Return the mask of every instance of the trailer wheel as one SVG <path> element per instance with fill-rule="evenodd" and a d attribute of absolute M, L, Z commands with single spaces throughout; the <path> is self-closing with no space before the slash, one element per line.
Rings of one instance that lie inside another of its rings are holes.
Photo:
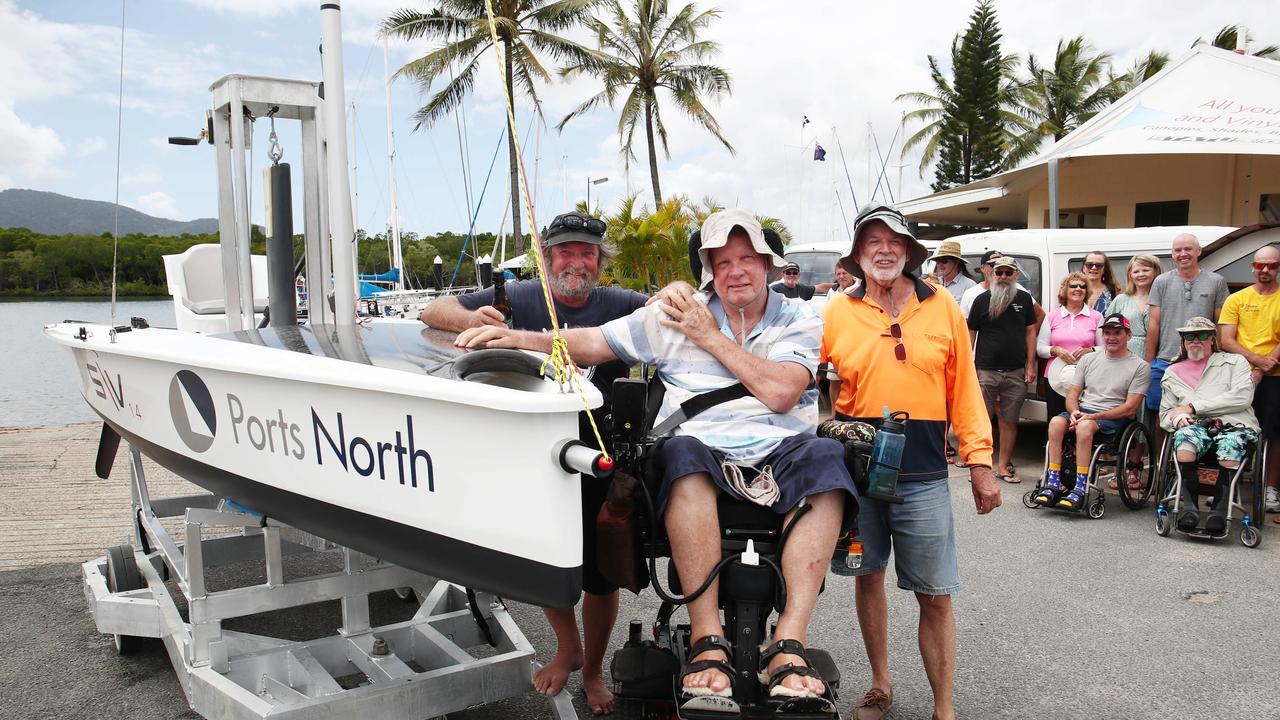
<path fill-rule="evenodd" d="M 142 589 L 146 587 L 145 581 L 138 569 L 132 547 L 127 545 L 111 547 L 107 552 L 107 579 L 108 589 L 113 593 Z M 114 634 L 113 639 L 118 654 L 125 655 L 136 651 L 142 647 L 144 638 L 133 636 Z"/>

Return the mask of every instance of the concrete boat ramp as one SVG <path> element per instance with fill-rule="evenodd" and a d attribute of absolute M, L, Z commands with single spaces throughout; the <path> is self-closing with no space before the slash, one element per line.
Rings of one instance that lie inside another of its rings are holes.
<path fill-rule="evenodd" d="M 953 469 L 953 492 L 964 589 L 955 596 L 959 647 L 955 695 L 961 718 L 1162 718 L 1177 716 L 1280 718 L 1275 688 L 1280 665 L 1280 526 L 1267 521 L 1261 548 L 1250 550 L 1233 540 L 1209 544 L 1156 536 L 1151 509 L 1132 513 L 1113 501 L 1101 520 L 1028 510 L 1018 500 L 1031 481 L 1004 487 L 1004 506 L 988 517 L 976 517 L 962 470 Z M 98 480 L 93 471 L 99 425 L 80 424 L 45 428 L 0 428 L 0 679 L 0 718 L 193 718 L 168 657 L 158 641 L 129 656 L 117 656 L 111 637 L 97 633 L 82 587 L 81 564 L 130 539 L 128 472 L 122 451 L 111 480 Z M 869 676 L 852 608 L 853 580 L 829 575 L 809 639 L 830 651 L 846 679 L 839 707 L 846 716 Z M 890 656 L 895 682 L 895 719 L 930 717 L 930 693 L 916 650 L 914 598 L 908 593 L 890 589 Z M 337 601 L 229 620 L 226 629 L 303 640 L 330 635 L 342 622 Z M 532 693 L 449 715 L 453 718 L 550 718 L 550 701 Z M 508 602 L 511 615 L 543 661 L 550 658 L 555 645 L 538 608 Z M 652 621 L 657 604 L 650 591 L 637 597 L 624 593 L 613 646 L 623 643 L 628 620 Z M 388 590 L 370 597 L 370 618 L 375 625 L 412 617 L 416 608 Z M 286 576 L 341 570 L 341 554 L 317 553 L 285 561 Z M 223 567 L 208 577 L 211 589 L 263 578 L 263 563 L 246 562 Z M 187 495 L 199 489 L 147 462 L 147 479 L 154 497 Z M 1043 436 L 1024 428 L 1015 462 L 1026 477 L 1042 462 Z M 579 717 L 590 717 L 574 675 L 568 687 Z"/>

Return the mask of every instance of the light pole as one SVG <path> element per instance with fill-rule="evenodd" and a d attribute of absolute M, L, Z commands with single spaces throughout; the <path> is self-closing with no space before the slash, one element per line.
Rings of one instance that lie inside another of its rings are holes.
<path fill-rule="evenodd" d="M 591 214 L 590 201 L 590 187 L 593 185 L 599 185 L 608 181 L 608 177 L 603 177 L 595 179 L 588 177 L 586 186 L 587 192 L 586 205 L 587 213 Z"/>

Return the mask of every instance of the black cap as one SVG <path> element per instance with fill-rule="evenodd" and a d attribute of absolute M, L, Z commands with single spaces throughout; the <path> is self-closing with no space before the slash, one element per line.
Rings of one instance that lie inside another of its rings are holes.
<path fill-rule="evenodd" d="M 996 256 L 1002 256 L 1005 254 L 1000 251 L 996 250 L 987 250 L 981 257 L 980 264 L 985 265 L 991 262 L 992 258 Z"/>
<path fill-rule="evenodd" d="M 544 248 L 568 242 L 581 242 L 599 246 L 603 244 L 606 227 L 604 221 L 587 214 L 579 212 L 571 212 L 558 215 L 553 219 L 542 239 Z"/>
<path fill-rule="evenodd" d="M 1112 313 L 1105 318 L 1100 327 L 1118 327 L 1123 329 L 1130 330 L 1130 322 L 1127 317 L 1120 313 Z"/>

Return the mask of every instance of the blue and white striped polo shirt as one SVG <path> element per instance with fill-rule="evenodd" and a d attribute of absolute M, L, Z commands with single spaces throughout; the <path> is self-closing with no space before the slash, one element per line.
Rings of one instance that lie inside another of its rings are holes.
<path fill-rule="evenodd" d="M 823 327 L 819 314 L 805 301 L 790 300 L 777 293 L 769 292 L 764 316 L 748 336 L 744 349 L 769 361 L 798 363 L 807 369 L 812 380 L 795 405 L 788 413 L 775 413 L 751 395 L 712 407 L 679 425 L 674 434 L 695 436 L 709 447 L 724 454 L 729 462 L 752 467 L 766 457 L 786 437 L 816 430 L 818 394 L 814 382 Z M 702 349 L 679 330 L 662 326 L 658 321 L 667 318 L 656 303 L 601 326 L 606 341 L 617 356 L 628 363 L 640 362 L 655 366 L 667 390 L 656 422 L 660 423 L 690 397 L 734 384 L 738 379 L 711 354 Z M 725 337 L 734 338 L 720 298 L 699 294 L 695 297 L 707 304 Z"/>

